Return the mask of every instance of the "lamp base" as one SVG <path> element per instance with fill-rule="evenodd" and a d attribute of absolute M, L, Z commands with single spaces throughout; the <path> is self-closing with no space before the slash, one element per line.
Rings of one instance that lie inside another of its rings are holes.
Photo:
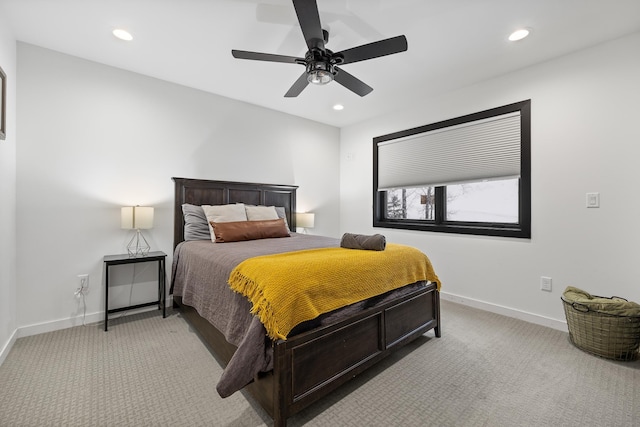
<path fill-rule="evenodd" d="M 127 246 L 128 255 L 132 258 L 138 257 L 142 257 L 147 256 L 150 250 L 150 246 L 144 237 L 139 229 L 137 229 L 135 234 L 129 242 Z"/>

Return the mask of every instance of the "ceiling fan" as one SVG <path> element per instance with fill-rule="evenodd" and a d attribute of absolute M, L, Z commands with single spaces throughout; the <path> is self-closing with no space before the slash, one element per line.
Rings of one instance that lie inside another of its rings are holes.
<path fill-rule="evenodd" d="M 297 97 L 309 83 L 321 85 L 327 84 L 334 80 L 346 88 L 361 96 L 368 94 L 374 89 L 337 66 L 344 65 L 406 51 L 407 47 L 406 37 L 402 35 L 363 45 L 335 53 L 325 47 L 328 42 L 328 32 L 322 29 L 316 0 L 292 0 L 308 49 L 304 58 L 274 54 L 237 50 L 232 50 L 233 58 L 299 64 L 305 66 L 305 71 L 294 83 L 284 97 Z"/>

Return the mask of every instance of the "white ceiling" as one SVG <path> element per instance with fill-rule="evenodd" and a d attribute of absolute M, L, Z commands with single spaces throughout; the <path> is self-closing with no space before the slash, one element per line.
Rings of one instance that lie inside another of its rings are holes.
<path fill-rule="evenodd" d="M 317 0 L 322 26 L 330 32 L 328 48 L 336 52 L 363 44 L 403 34 L 408 38 L 408 52 L 342 66 L 346 70 L 375 89 L 363 99 L 334 82 L 326 86 L 308 86 L 298 98 L 284 98 L 284 94 L 304 70 L 301 65 L 233 59 L 230 49 L 237 49 L 304 57 L 306 47 L 290 0 L 0 0 L 0 13 L 4 14 L 18 40 L 150 76 L 340 127 L 400 109 L 409 102 L 459 88 L 640 30 L 640 0 Z M 533 29 L 530 37 L 518 42 L 508 42 L 507 35 L 521 26 Z M 119 26 L 133 33 L 134 41 L 124 42 L 113 37 L 111 31 Z M 338 112 L 330 108 L 338 102 L 346 108 Z"/>

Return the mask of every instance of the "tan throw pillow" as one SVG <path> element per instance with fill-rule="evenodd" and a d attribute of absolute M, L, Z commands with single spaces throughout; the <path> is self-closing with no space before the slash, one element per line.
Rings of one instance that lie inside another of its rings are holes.
<path fill-rule="evenodd" d="M 212 236 L 215 236 L 215 242 L 218 243 L 243 241 L 269 238 L 290 237 L 289 231 L 283 219 L 277 219 L 273 220 L 251 221 L 227 222 L 210 222 L 213 229 Z"/>
<path fill-rule="evenodd" d="M 257 206 L 245 205 L 246 216 L 249 221 L 264 220 L 271 220 L 279 218 L 278 214 L 274 206 Z"/>
<path fill-rule="evenodd" d="M 212 241 L 216 241 L 211 223 L 213 222 L 217 223 L 230 222 L 247 221 L 247 218 L 244 204 L 240 203 L 235 204 L 219 205 L 203 205 L 202 208 L 209 224 L 211 237 Z"/>
<path fill-rule="evenodd" d="M 289 230 L 290 228 L 287 220 L 286 211 L 284 207 L 275 206 L 274 208 L 276 212 L 277 218 L 283 218 L 285 223 L 285 224 Z M 250 207 L 257 207 L 254 205 L 246 205 L 245 203 L 245 208 Z M 253 220 L 249 217 L 249 213 L 247 210 L 247 215 L 249 220 Z M 261 218 L 264 219 L 276 219 L 274 218 Z M 256 221 L 259 218 L 255 218 Z M 271 216 L 270 212 L 268 215 Z M 266 207 L 269 208 L 271 207 Z"/>

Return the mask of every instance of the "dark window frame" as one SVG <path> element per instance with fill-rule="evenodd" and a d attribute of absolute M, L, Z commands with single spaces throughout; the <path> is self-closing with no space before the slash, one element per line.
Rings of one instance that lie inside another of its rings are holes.
<path fill-rule="evenodd" d="M 531 238 L 531 99 L 431 124 L 380 136 L 373 139 L 373 227 L 463 234 L 526 238 Z M 521 176 L 519 180 L 519 219 L 517 223 L 463 222 L 446 220 L 446 186 L 435 186 L 435 220 L 398 219 L 390 219 L 385 217 L 387 201 L 387 191 L 378 191 L 378 143 L 406 137 L 448 127 L 510 113 L 520 111 L 521 123 Z"/>

